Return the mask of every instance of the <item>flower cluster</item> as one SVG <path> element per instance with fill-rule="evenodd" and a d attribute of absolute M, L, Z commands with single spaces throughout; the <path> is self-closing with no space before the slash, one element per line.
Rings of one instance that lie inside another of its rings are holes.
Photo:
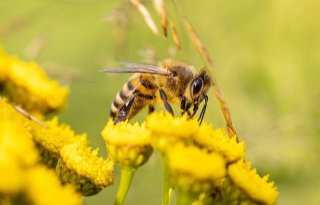
<path fill-rule="evenodd" d="M 74 205 L 81 204 L 82 198 L 74 190 L 72 186 L 61 187 L 58 179 L 53 171 L 38 163 L 39 155 L 35 145 L 33 141 L 33 137 L 28 126 L 28 120 L 22 116 L 9 104 L 2 98 L 0 100 L 0 163 L 0 202 L 7 202 L 19 200 L 27 204 L 63 204 Z"/>
<path fill-rule="evenodd" d="M 174 117 L 167 113 L 162 112 L 149 115 L 146 121 L 141 125 L 122 122 L 115 125 L 110 120 L 106 125 L 102 133 L 106 143 L 111 158 L 122 167 L 130 167 L 135 169 L 144 163 L 149 157 L 151 152 L 146 150 L 156 149 L 162 156 L 164 173 L 163 180 L 163 204 L 170 204 L 170 200 L 173 188 L 177 193 L 177 204 L 263 204 L 275 204 L 278 197 L 278 193 L 273 183 L 268 181 L 268 176 L 260 177 L 255 170 L 249 164 L 244 162 L 245 156 L 245 142 L 238 142 L 237 136 L 229 137 L 222 128 L 214 130 L 210 124 L 204 123 L 200 126 L 196 120 L 186 118 L 188 116 Z M 124 200 L 117 197 L 117 204 L 122 204 Z M 120 189 L 128 189 L 121 187 L 121 181 L 119 191 L 124 192 Z M 130 182 L 125 185 L 129 186 Z M 144 159 L 139 161 L 139 158 Z"/>
<path fill-rule="evenodd" d="M 104 159 L 98 156 L 98 149 L 91 149 L 86 134 L 76 134 L 69 125 L 59 122 L 57 116 L 46 121 L 46 114 L 52 111 L 59 110 L 64 106 L 69 90 L 65 87 L 61 87 L 56 81 L 50 80 L 37 64 L 23 61 L 15 57 L 6 55 L 4 51 L 0 50 L 0 157 L 0 204 L 10 204 L 18 201 L 24 204 L 63 204 L 74 205 L 81 204 L 83 196 L 97 194 L 105 187 L 113 183 L 113 161 L 109 159 Z"/>

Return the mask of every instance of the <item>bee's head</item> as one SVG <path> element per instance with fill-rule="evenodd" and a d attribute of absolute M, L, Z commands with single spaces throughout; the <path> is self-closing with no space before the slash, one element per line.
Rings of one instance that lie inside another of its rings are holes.
<path fill-rule="evenodd" d="M 212 83 L 212 80 L 210 75 L 206 69 L 202 69 L 200 73 L 195 77 L 190 86 L 190 95 L 192 100 L 195 104 L 199 104 L 203 99 L 204 96 L 210 87 Z"/>

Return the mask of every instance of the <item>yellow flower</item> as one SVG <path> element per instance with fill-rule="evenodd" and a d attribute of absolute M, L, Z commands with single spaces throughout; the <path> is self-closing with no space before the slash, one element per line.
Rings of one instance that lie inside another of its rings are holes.
<path fill-rule="evenodd" d="M 129 167 L 136 168 L 140 166 L 146 162 L 149 158 L 152 153 L 152 148 L 150 144 L 150 131 L 146 130 L 145 124 L 139 125 L 138 123 L 132 124 L 125 122 L 121 122 L 114 126 L 113 120 L 109 120 L 101 133 L 104 138 L 107 148 L 109 156 L 122 167 Z"/>
<path fill-rule="evenodd" d="M 61 150 L 61 155 L 56 169 L 61 181 L 63 184 L 70 183 L 76 185 L 78 191 L 82 193 L 87 196 L 95 194 L 102 190 L 105 187 L 113 183 L 113 172 L 114 162 L 108 159 L 106 160 L 98 156 L 98 148 L 92 151 L 91 147 L 88 147 L 86 141 L 81 141 L 76 143 L 64 146 Z"/>
<path fill-rule="evenodd" d="M 182 144 L 177 145 L 172 147 L 167 155 L 168 159 L 167 163 L 171 172 L 172 178 L 175 183 L 180 189 L 197 193 L 208 191 L 212 189 L 217 181 L 222 178 L 226 175 L 226 163 L 222 156 L 213 152 L 209 153 L 194 146 L 186 146 Z"/>
<path fill-rule="evenodd" d="M 82 203 L 82 197 L 76 193 L 73 187 L 69 185 L 65 186 L 61 186 L 59 181 L 54 172 L 54 171 L 49 170 L 44 167 L 40 166 L 36 166 L 28 171 L 26 179 L 27 180 L 26 185 L 26 191 L 29 199 L 33 204 L 38 205 L 57 205 L 55 204 L 64 205 L 77 205 Z"/>
<path fill-rule="evenodd" d="M 38 154 L 36 150 L 32 141 L 32 137 L 27 130 L 24 125 L 27 120 L 13 109 L 3 98 L 0 98 L 0 183 L 0 195 L 4 193 L 11 194 L 16 193 L 21 190 L 24 183 L 24 170 L 35 164 L 37 160 Z"/>
<path fill-rule="evenodd" d="M 228 136 L 222 128 L 214 130 L 212 129 L 211 125 L 207 124 L 208 123 L 203 123 L 199 128 L 195 138 L 195 143 L 206 149 L 209 151 L 213 151 L 218 153 L 225 157 L 225 158 L 228 163 L 236 161 L 240 159 L 244 159 L 245 155 L 245 143 L 243 142 L 237 142 L 237 140 L 236 136 L 231 138 Z"/>
<path fill-rule="evenodd" d="M 68 88 L 60 86 L 56 81 L 50 80 L 44 72 L 36 63 L 32 62 L 26 62 L 21 60 L 16 57 L 6 55 L 2 53 L 0 56 L 0 80 L 4 86 L 4 90 L 8 97 L 17 104 L 21 105 L 25 109 L 30 112 L 34 112 L 47 113 L 51 111 L 58 110 L 64 107 L 65 102 L 69 92 Z"/>
<path fill-rule="evenodd" d="M 9 68 L 8 70 L 9 64 L 8 65 L 7 55 L 6 57 L 5 53 L 1 47 L 0 48 L 0 85 L 3 84 L 5 79 L 7 78 L 8 72 Z"/>
<path fill-rule="evenodd" d="M 189 121 L 186 115 L 179 117 L 174 117 L 168 113 L 164 112 L 155 112 L 148 116 L 146 121 L 147 127 L 152 133 L 152 143 L 159 151 L 164 152 L 172 145 L 180 141 L 184 141 L 186 143 L 192 143 L 193 136 L 196 134 L 199 128 L 199 124 L 197 120 L 191 119 Z"/>
<path fill-rule="evenodd" d="M 196 145 L 209 151 L 209 152 L 213 151 L 219 153 L 225 158 L 228 163 L 244 158 L 245 154 L 245 146 L 244 142 L 237 142 L 236 137 L 231 138 L 225 133 L 223 129 L 218 129 L 214 130 L 210 124 L 204 123 L 200 126 L 197 120 L 193 119 L 188 119 L 187 116 L 178 117 L 174 117 L 167 113 L 154 113 L 147 117 L 147 127 L 152 133 L 152 144 L 159 150 L 164 153 L 168 148 L 170 153 L 170 146 L 182 141 L 185 145 L 192 144 Z"/>
<path fill-rule="evenodd" d="M 23 185 L 24 173 L 23 171 L 16 160 L 6 152 L 2 150 L 2 148 L 0 145 L 0 193 L 0 197 L 5 194 L 12 194 L 10 195 L 17 193 L 22 189 Z"/>
<path fill-rule="evenodd" d="M 71 144 L 78 141 L 87 139 L 86 134 L 78 135 L 71 129 L 69 125 L 65 124 L 59 124 L 57 116 L 51 120 L 44 123 L 48 127 L 44 127 L 34 122 L 30 122 L 31 129 L 30 131 L 37 146 L 40 152 L 41 157 L 41 161 L 50 167 L 55 167 L 58 159 L 60 155 L 60 149 L 66 145 Z"/>
<path fill-rule="evenodd" d="M 278 193 L 275 186 L 273 182 L 268 182 L 268 175 L 261 178 L 257 173 L 256 169 L 251 169 L 251 165 L 249 163 L 245 163 L 241 161 L 230 165 L 227 172 L 230 179 L 236 187 L 240 188 L 252 200 L 262 204 L 271 205 L 276 203 L 278 197 Z"/>
<path fill-rule="evenodd" d="M 18 161 L 20 165 L 25 167 L 33 165 L 37 161 L 38 155 L 36 150 L 32 141 L 32 137 L 24 125 L 27 120 L 12 108 L 12 106 L 8 104 L 4 99 L 0 99 L 0 150 L 4 153 L 8 154 L 12 160 Z"/>
<path fill-rule="evenodd" d="M 1 196 L 0 199 L 0 204 L 3 205 L 12 205 L 11 200 L 9 196 Z"/>

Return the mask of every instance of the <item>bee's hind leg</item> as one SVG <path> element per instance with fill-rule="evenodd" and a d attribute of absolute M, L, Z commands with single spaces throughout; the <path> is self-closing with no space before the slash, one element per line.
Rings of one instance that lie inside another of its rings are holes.
<path fill-rule="evenodd" d="M 126 121 L 124 120 L 128 119 L 131 107 L 132 106 L 135 99 L 135 96 L 131 96 L 126 102 L 120 109 L 118 113 L 118 115 L 115 119 L 114 125 L 115 124 L 116 124 L 122 121 Z"/>
<path fill-rule="evenodd" d="M 174 116 L 173 110 L 169 103 L 167 101 L 167 97 L 163 89 L 159 89 L 160 95 L 161 98 L 164 104 L 165 108 L 170 114 Z"/>

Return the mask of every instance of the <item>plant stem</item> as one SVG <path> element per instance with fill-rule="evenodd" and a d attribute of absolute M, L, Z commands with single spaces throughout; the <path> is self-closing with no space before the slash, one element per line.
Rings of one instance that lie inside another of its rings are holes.
<path fill-rule="evenodd" d="M 122 167 L 121 170 L 120 183 L 118 189 L 116 198 L 114 202 L 114 205 L 123 205 L 125 199 L 130 186 L 135 173 L 135 169 L 133 168 L 126 167 Z"/>
<path fill-rule="evenodd" d="M 195 196 L 191 193 L 185 191 L 179 190 L 177 197 L 177 205 L 191 205 L 194 200 L 195 200 Z"/>
<path fill-rule="evenodd" d="M 166 163 L 164 161 L 163 164 L 163 179 L 162 196 L 162 205 L 169 205 L 171 204 L 171 200 L 173 191 L 173 187 L 171 183 L 170 182 L 170 177 L 168 167 Z"/>

